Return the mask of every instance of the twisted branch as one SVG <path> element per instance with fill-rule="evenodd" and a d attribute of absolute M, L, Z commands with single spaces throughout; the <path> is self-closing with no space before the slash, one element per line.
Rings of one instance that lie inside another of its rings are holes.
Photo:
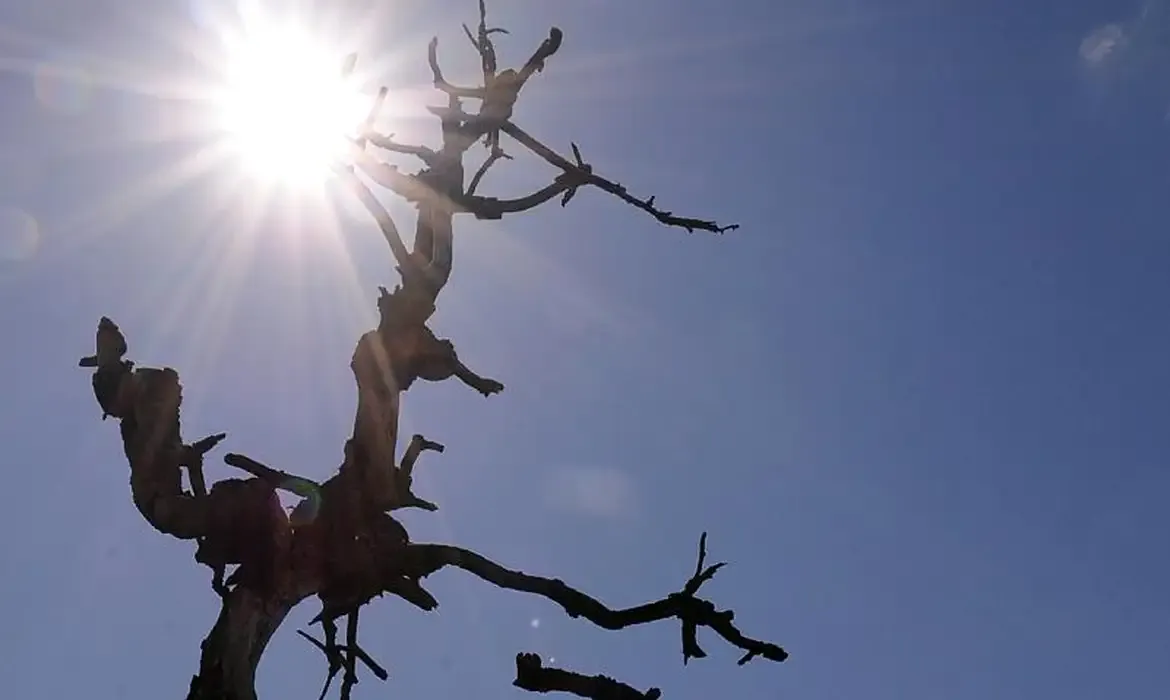
<path fill-rule="evenodd" d="M 433 544 L 407 544 L 403 565 L 413 579 L 424 577 L 446 566 L 461 568 L 498 587 L 538 595 L 559 604 L 571 618 L 583 617 L 602 629 L 615 630 L 661 620 L 676 618 L 682 622 L 684 664 L 691 658 L 703 658 L 707 654 L 697 645 L 696 632 L 698 627 L 708 627 L 728 642 L 746 653 L 737 662 L 742 665 L 758 656 L 781 663 L 788 658 L 788 653 L 776 644 L 747 637 L 733 624 L 734 611 L 721 611 L 711 602 L 695 597 L 700 587 L 712 578 L 723 564 L 704 568 L 706 553 L 706 532 L 700 540 L 700 554 L 696 571 L 680 592 L 672 593 L 659 600 L 625 609 L 612 609 L 595 599 L 567 585 L 562 580 L 545 578 L 507 569 L 479 554 L 456 546 Z"/>

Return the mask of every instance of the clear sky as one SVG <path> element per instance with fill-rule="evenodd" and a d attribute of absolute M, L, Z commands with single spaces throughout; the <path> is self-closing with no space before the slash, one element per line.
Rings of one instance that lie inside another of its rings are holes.
<path fill-rule="evenodd" d="M 498 42 L 504 64 L 519 64 L 554 23 L 566 31 L 563 49 L 525 91 L 516 121 L 563 152 L 574 139 L 600 171 L 682 213 L 739 221 L 744 228 L 721 238 L 668 229 L 597 191 L 498 223 L 459 222 L 454 272 L 432 326 L 475 368 L 508 386 L 488 400 L 457 384 L 417 384 L 405 398 L 403 433 L 421 431 L 449 448 L 422 461 L 416 491 L 442 510 L 404 516 L 415 540 L 461 543 L 518 569 L 559 576 L 614 605 L 638 604 L 677 589 L 689 574 L 699 533 L 709 529 L 712 557 L 732 562 L 706 590 L 751 633 L 786 645 L 790 661 L 735 667 L 736 650 L 703 633 L 709 657 L 683 669 L 675 622 L 613 634 L 562 616 L 555 606 L 446 570 L 427 581 L 442 607 L 428 616 L 393 598 L 376 601 L 363 616 L 363 644 L 391 670 L 390 686 L 365 679 L 356 697 L 513 699 L 513 654 L 533 650 L 584 673 L 605 672 L 674 700 L 799 698 L 901 700 L 1165 698 L 1170 686 L 1170 568 L 1167 552 L 1170 249 L 1166 195 L 1170 174 L 1170 7 L 1167 3 L 851 0 L 492 0 L 491 18 L 513 31 Z M 212 479 L 232 475 L 217 459 L 227 449 L 321 479 L 339 464 L 356 397 L 348 361 L 357 335 L 373 325 L 375 285 L 393 283 L 391 258 L 375 227 L 353 203 L 337 217 L 304 193 L 265 192 L 232 161 L 200 159 L 209 118 L 189 87 L 211 80 L 215 29 L 229 0 L 4 0 L 0 7 L 0 356 L 6 369 L 0 404 L 5 492 L 0 541 L 0 686 L 13 698 L 181 698 L 219 605 L 192 547 L 152 531 L 133 508 L 115 423 L 103 422 L 78 358 L 90 352 L 97 317 L 107 313 L 124 327 L 134 360 L 182 372 L 186 437 L 228 431 L 209 469 Z M 308 24 L 355 50 L 388 86 L 402 138 L 437 144 L 437 125 L 410 115 L 440 100 L 426 88 L 425 41 L 437 32 L 451 75 L 474 76 L 475 61 L 458 24 L 475 20 L 473 0 L 319 3 Z M 293 633 L 317 611 L 309 600 L 282 627 L 259 671 L 263 698 L 314 698 L 325 670 L 319 654 Z M 541 164 L 517 159 L 488 176 L 487 193 L 523 194 L 554 175 Z M 408 230 L 409 208 L 391 209 Z"/>

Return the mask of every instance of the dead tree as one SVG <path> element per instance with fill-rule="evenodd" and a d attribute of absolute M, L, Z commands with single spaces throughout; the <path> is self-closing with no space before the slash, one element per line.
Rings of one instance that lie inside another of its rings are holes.
<path fill-rule="evenodd" d="M 520 90 L 560 48 L 564 37 L 556 27 L 520 68 L 499 71 L 492 36 L 504 30 L 487 27 L 484 3 L 480 0 L 477 32 L 464 27 L 481 59 L 483 85 L 464 88 L 448 82 L 439 66 L 435 39 L 427 53 L 435 87 L 448 97 L 445 108 L 429 108 L 439 118 L 442 138 L 439 149 L 401 144 L 368 128 L 354 137 L 351 159 L 335 169 L 376 220 L 393 253 L 401 281 L 391 292 L 381 287 L 378 327 L 360 338 L 350 363 L 359 389 L 355 423 L 336 474 L 321 484 L 280 471 L 242 454 L 226 454 L 223 461 L 250 474 L 252 478 L 223 480 L 207 490 L 201 472 L 203 455 L 225 437 L 221 433 L 188 445 L 181 441 L 179 418 L 181 395 L 178 373 L 172 369 L 137 369 L 125 356 L 129 344 L 109 318 L 100 319 L 95 353 L 79 363 L 94 369 L 93 392 L 104 413 L 119 420 L 131 477 L 133 500 L 146 520 L 161 533 L 198 542 L 195 559 L 214 568 L 213 586 L 222 598 L 221 613 L 202 645 L 198 671 L 190 683 L 187 700 L 255 700 L 255 672 L 269 640 L 294 606 L 313 594 L 320 600 L 324 641 L 300 632 L 325 654 L 329 670 L 322 698 L 336 675 L 342 672 L 341 697 L 348 700 L 358 679 L 359 662 L 384 681 L 388 673 L 357 642 L 359 608 L 374 597 L 392 593 L 426 611 L 439 605 L 421 581 L 444 567 L 457 567 L 497 587 L 542 596 L 560 605 L 567 614 L 611 631 L 670 618 L 680 620 L 683 661 L 706 656 L 696 640 L 699 627 L 708 628 L 744 652 L 740 664 L 757 657 L 783 662 L 788 655 L 780 646 L 745 636 L 733 622 L 733 613 L 697 596 L 700 589 L 724 564 L 706 565 L 706 533 L 700 539 L 698 566 L 679 591 L 631 608 L 612 608 L 561 581 L 511 570 L 475 552 L 451 545 L 415 543 L 391 511 L 409 506 L 433 511 L 438 506 L 412 493 L 412 470 L 422 451 L 443 451 L 442 445 L 415 435 L 401 460 L 396 462 L 399 401 L 418 378 L 437 382 L 454 376 L 487 397 L 504 387 L 463 365 L 450 341 L 437 338 L 427 325 L 452 269 L 455 215 L 492 219 L 530 209 L 559 195 L 565 206 L 581 186 L 599 187 L 671 226 L 720 233 L 736 227 L 676 215 L 594 173 L 573 143 L 573 161 L 563 158 L 511 121 Z M 486 197 L 475 193 L 490 167 L 507 157 L 500 142 L 506 135 L 559 170 L 551 185 L 515 200 Z M 598 700 L 656 699 L 658 690 L 641 691 L 603 676 L 587 676 L 545 667 L 535 655 L 519 655 L 515 686 L 540 692 L 563 691 Z M 418 212 L 412 249 L 407 249 L 387 212 L 361 175 L 415 205 Z M 377 159 L 368 146 L 421 159 L 425 168 L 411 175 Z M 465 186 L 463 156 L 482 139 L 489 154 Z M 274 494 L 280 487 L 305 499 L 286 518 Z M 347 617 L 346 640 L 337 642 L 337 619 Z M 192 493 L 182 489 L 181 468 L 188 470 Z M 465 99 L 479 102 L 474 114 L 463 109 Z M 237 566 L 225 580 L 226 567 Z"/>

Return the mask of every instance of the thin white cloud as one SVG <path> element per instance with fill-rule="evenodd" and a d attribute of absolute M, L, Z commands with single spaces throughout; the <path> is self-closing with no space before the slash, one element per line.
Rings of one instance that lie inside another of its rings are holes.
<path fill-rule="evenodd" d="M 1079 53 L 1082 59 L 1093 66 L 1099 64 L 1108 58 L 1126 42 L 1127 36 L 1125 31 L 1120 24 L 1110 23 L 1096 28 L 1087 35 L 1080 44 Z"/>

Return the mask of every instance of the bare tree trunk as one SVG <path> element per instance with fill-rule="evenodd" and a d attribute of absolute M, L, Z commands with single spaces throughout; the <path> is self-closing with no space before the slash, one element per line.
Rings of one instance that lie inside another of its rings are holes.
<path fill-rule="evenodd" d="M 256 700 L 255 681 L 256 671 L 267 644 L 292 608 L 311 593 L 307 586 L 282 595 L 265 598 L 244 586 L 236 586 L 224 600 L 217 621 L 201 645 L 200 673 L 192 678 L 187 700 Z"/>
<path fill-rule="evenodd" d="M 395 466 L 399 408 L 399 388 L 392 355 L 378 329 L 362 334 L 350 362 L 357 386 L 358 397 L 351 444 L 361 449 L 361 459 L 353 460 L 347 449 L 345 464 L 355 463 L 362 466 L 359 479 L 362 493 L 368 494 L 374 502 L 385 502 L 394 491 L 393 475 Z"/>

